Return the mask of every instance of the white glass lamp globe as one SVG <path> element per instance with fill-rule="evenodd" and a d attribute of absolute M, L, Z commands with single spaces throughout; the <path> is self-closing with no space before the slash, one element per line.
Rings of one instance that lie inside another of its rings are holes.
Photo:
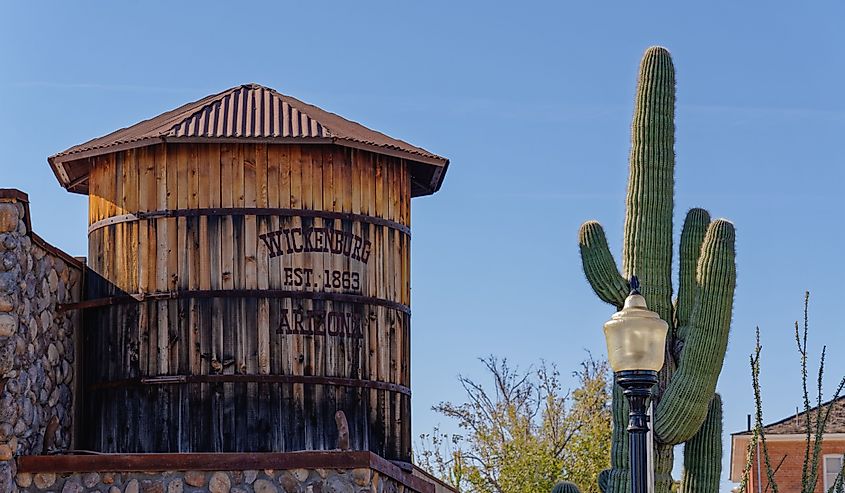
<path fill-rule="evenodd" d="M 664 348 L 668 325 L 657 313 L 648 310 L 645 299 L 638 292 L 634 292 L 626 298 L 622 310 L 614 314 L 609 321 L 604 324 L 604 329 L 607 345 L 609 362 L 614 372 L 634 370 L 642 370 L 659 371 L 664 365 Z"/>

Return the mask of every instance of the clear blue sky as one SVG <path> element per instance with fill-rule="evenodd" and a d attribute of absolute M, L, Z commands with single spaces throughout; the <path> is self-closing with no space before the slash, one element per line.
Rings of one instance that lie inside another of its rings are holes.
<path fill-rule="evenodd" d="M 719 388 L 725 399 L 726 464 L 729 433 L 742 430 L 752 405 L 747 358 L 752 349 L 754 325 L 761 326 L 764 342 L 763 380 L 768 422 L 792 414 L 799 403 L 799 377 L 791 323 L 800 316 L 803 290 L 812 290 L 812 350 L 830 345 L 828 389 L 845 371 L 845 339 L 841 315 L 845 229 L 841 190 L 845 180 L 842 144 L 845 133 L 845 7 L 840 3 L 717 2 L 695 7 L 670 4 L 595 6 L 595 2 L 521 3 L 494 7 L 491 2 L 381 2 L 258 3 L 225 5 L 211 2 L 21 2 L 5 4 L 0 22 L 0 186 L 21 188 L 31 195 L 35 231 L 73 255 L 86 253 L 86 198 L 62 191 L 45 162 L 49 154 L 236 84 L 256 81 L 451 158 L 452 164 L 441 192 L 413 202 L 413 433 L 422 433 L 443 420 L 429 410 L 433 402 L 462 398 L 456 375 L 482 376 L 475 357 L 494 353 L 526 367 L 544 358 L 557 363 L 567 376 L 588 351 L 604 355 L 601 325 L 613 311 L 596 299 L 581 274 L 576 231 L 585 219 L 601 220 L 619 257 L 631 119 L 637 63 L 645 47 L 659 43 L 672 50 L 678 73 L 676 224 L 689 207 L 702 206 L 737 226 L 738 281 L 731 339 Z"/>

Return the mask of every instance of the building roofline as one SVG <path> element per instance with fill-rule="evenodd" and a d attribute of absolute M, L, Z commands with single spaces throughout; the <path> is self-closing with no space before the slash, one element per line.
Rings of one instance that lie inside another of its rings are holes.
<path fill-rule="evenodd" d="M 811 408 L 807 411 L 801 411 L 777 421 L 762 426 L 765 433 L 767 427 L 768 428 L 782 424 L 803 414 L 806 412 L 812 412 L 816 410 L 820 407 L 827 407 L 834 403 L 845 399 L 845 395 L 843 395 L 829 400 Z M 751 435 L 754 430 L 744 430 L 744 431 L 732 433 L 731 436 Z M 772 433 L 772 435 L 786 435 L 782 433 Z"/>

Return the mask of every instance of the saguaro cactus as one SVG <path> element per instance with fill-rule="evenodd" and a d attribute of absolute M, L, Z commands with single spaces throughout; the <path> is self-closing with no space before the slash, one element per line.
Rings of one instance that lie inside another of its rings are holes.
<path fill-rule="evenodd" d="M 655 493 L 669 493 L 672 480 L 673 446 L 687 441 L 690 453 L 685 454 L 685 469 L 695 481 L 685 493 L 717 493 L 722 453 L 711 445 L 721 434 L 721 404 L 710 406 L 726 350 L 730 325 L 735 284 L 735 241 L 733 224 L 725 220 L 711 220 L 708 212 L 702 209 L 690 209 L 683 224 L 680 241 L 679 286 L 676 299 L 672 300 L 674 144 L 675 74 L 671 56 L 664 47 L 652 47 L 646 51 L 641 62 L 633 123 L 623 249 L 623 274 L 619 272 L 609 250 L 604 231 L 597 222 L 590 221 L 581 226 L 579 240 L 584 272 L 591 286 L 601 299 L 620 309 L 628 292 L 627 278 L 637 275 L 648 306 L 671 325 L 667 339 L 665 364 L 654 392 Z M 613 415 L 612 468 L 603 476 L 605 493 L 625 493 L 630 492 L 626 425 L 628 409 L 620 389 L 616 387 L 613 394 Z"/>
<path fill-rule="evenodd" d="M 580 493 L 580 489 L 574 483 L 567 481 L 561 481 L 556 484 L 552 489 L 552 493 Z"/>

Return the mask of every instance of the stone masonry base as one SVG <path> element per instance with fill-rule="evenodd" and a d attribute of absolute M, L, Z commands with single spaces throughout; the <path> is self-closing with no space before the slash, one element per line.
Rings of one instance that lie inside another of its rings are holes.
<path fill-rule="evenodd" d="M 152 454 L 63 456 L 29 456 L 19 458 L 15 481 L 19 491 L 77 493 L 85 492 L 124 493 L 172 493 L 195 492 L 230 493 L 434 493 L 434 485 L 369 452 L 338 452 L 305 452 L 262 454 Z"/>

